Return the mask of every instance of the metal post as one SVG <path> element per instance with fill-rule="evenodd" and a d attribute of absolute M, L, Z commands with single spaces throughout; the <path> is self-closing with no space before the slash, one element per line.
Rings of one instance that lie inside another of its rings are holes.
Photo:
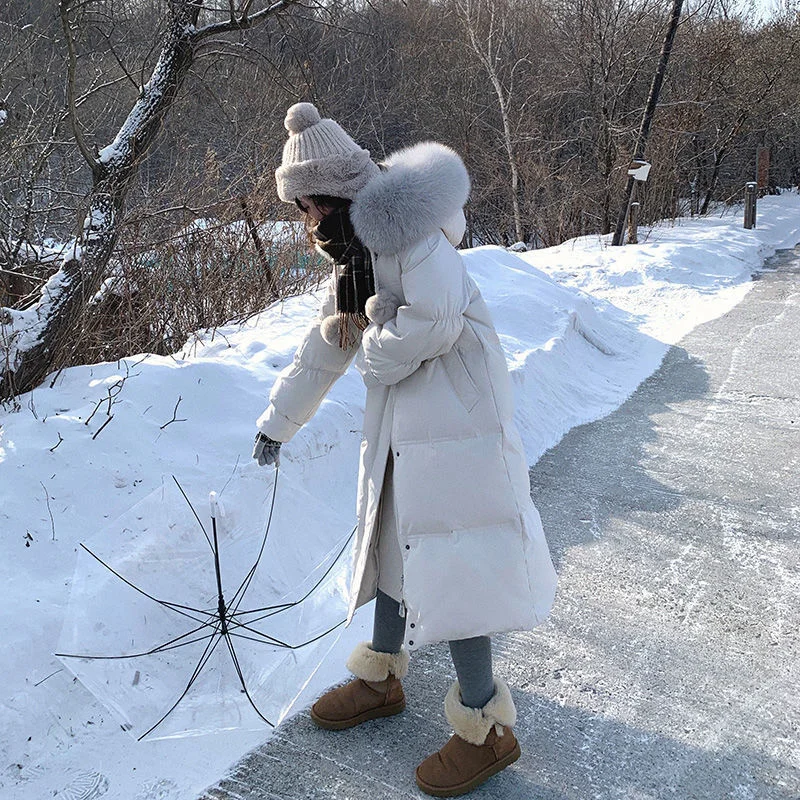
<path fill-rule="evenodd" d="M 754 181 L 746 183 L 745 189 L 744 229 L 751 229 L 756 227 L 757 193 L 758 184 Z"/>
<path fill-rule="evenodd" d="M 639 201 L 635 201 L 630 204 L 629 215 L 628 238 L 628 244 L 638 244 L 638 225 L 640 205 Z"/>

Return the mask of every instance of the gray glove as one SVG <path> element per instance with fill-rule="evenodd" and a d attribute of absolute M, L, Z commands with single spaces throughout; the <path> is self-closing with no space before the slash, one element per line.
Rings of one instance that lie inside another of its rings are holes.
<path fill-rule="evenodd" d="M 256 436 L 252 457 L 258 461 L 259 466 L 263 466 L 273 464 L 278 468 L 280 460 L 279 452 L 282 442 L 275 441 L 260 432 Z"/>

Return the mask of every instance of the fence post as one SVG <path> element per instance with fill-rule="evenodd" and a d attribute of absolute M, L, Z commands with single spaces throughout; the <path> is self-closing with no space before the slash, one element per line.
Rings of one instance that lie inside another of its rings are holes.
<path fill-rule="evenodd" d="M 630 204 L 629 215 L 628 242 L 630 244 L 638 244 L 638 224 L 640 205 L 639 201 L 635 201 Z"/>
<path fill-rule="evenodd" d="M 754 180 L 745 184 L 744 229 L 751 229 L 756 227 L 757 193 L 758 184 Z"/>

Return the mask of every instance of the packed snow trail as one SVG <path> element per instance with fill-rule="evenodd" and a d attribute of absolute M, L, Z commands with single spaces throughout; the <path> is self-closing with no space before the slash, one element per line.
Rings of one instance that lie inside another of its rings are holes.
<path fill-rule="evenodd" d="M 541 458 L 531 473 L 534 498 L 541 512 L 562 580 L 551 622 L 534 632 L 506 635 L 495 639 L 496 671 L 510 683 L 518 706 L 522 759 L 469 796 L 501 800 L 582 800 L 586 798 L 794 800 L 800 795 L 796 726 L 800 713 L 800 648 L 795 633 L 800 625 L 800 548 L 796 535 L 800 514 L 800 284 L 800 251 L 776 258 L 777 272 L 763 272 L 744 301 L 727 314 L 696 329 L 669 351 L 662 365 L 617 411 L 597 422 L 575 428 Z M 441 700 L 454 675 L 445 644 L 415 655 L 405 686 L 409 706 L 403 715 L 334 734 L 315 728 L 306 711 L 281 727 L 271 740 L 241 761 L 228 778 L 206 792 L 203 800 L 341 800 L 393 800 L 424 797 L 414 785 L 413 767 L 448 738 Z"/>

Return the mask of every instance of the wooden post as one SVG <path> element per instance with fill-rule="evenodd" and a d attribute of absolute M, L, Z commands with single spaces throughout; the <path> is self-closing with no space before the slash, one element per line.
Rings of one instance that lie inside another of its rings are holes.
<path fill-rule="evenodd" d="M 745 189 L 744 229 L 751 229 L 756 227 L 757 194 L 758 186 L 757 182 L 754 181 L 746 183 Z"/>
<path fill-rule="evenodd" d="M 628 244 L 638 244 L 638 225 L 640 205 L 639 201 L 633 201 L 630 206 L 628 228 Z"/>

